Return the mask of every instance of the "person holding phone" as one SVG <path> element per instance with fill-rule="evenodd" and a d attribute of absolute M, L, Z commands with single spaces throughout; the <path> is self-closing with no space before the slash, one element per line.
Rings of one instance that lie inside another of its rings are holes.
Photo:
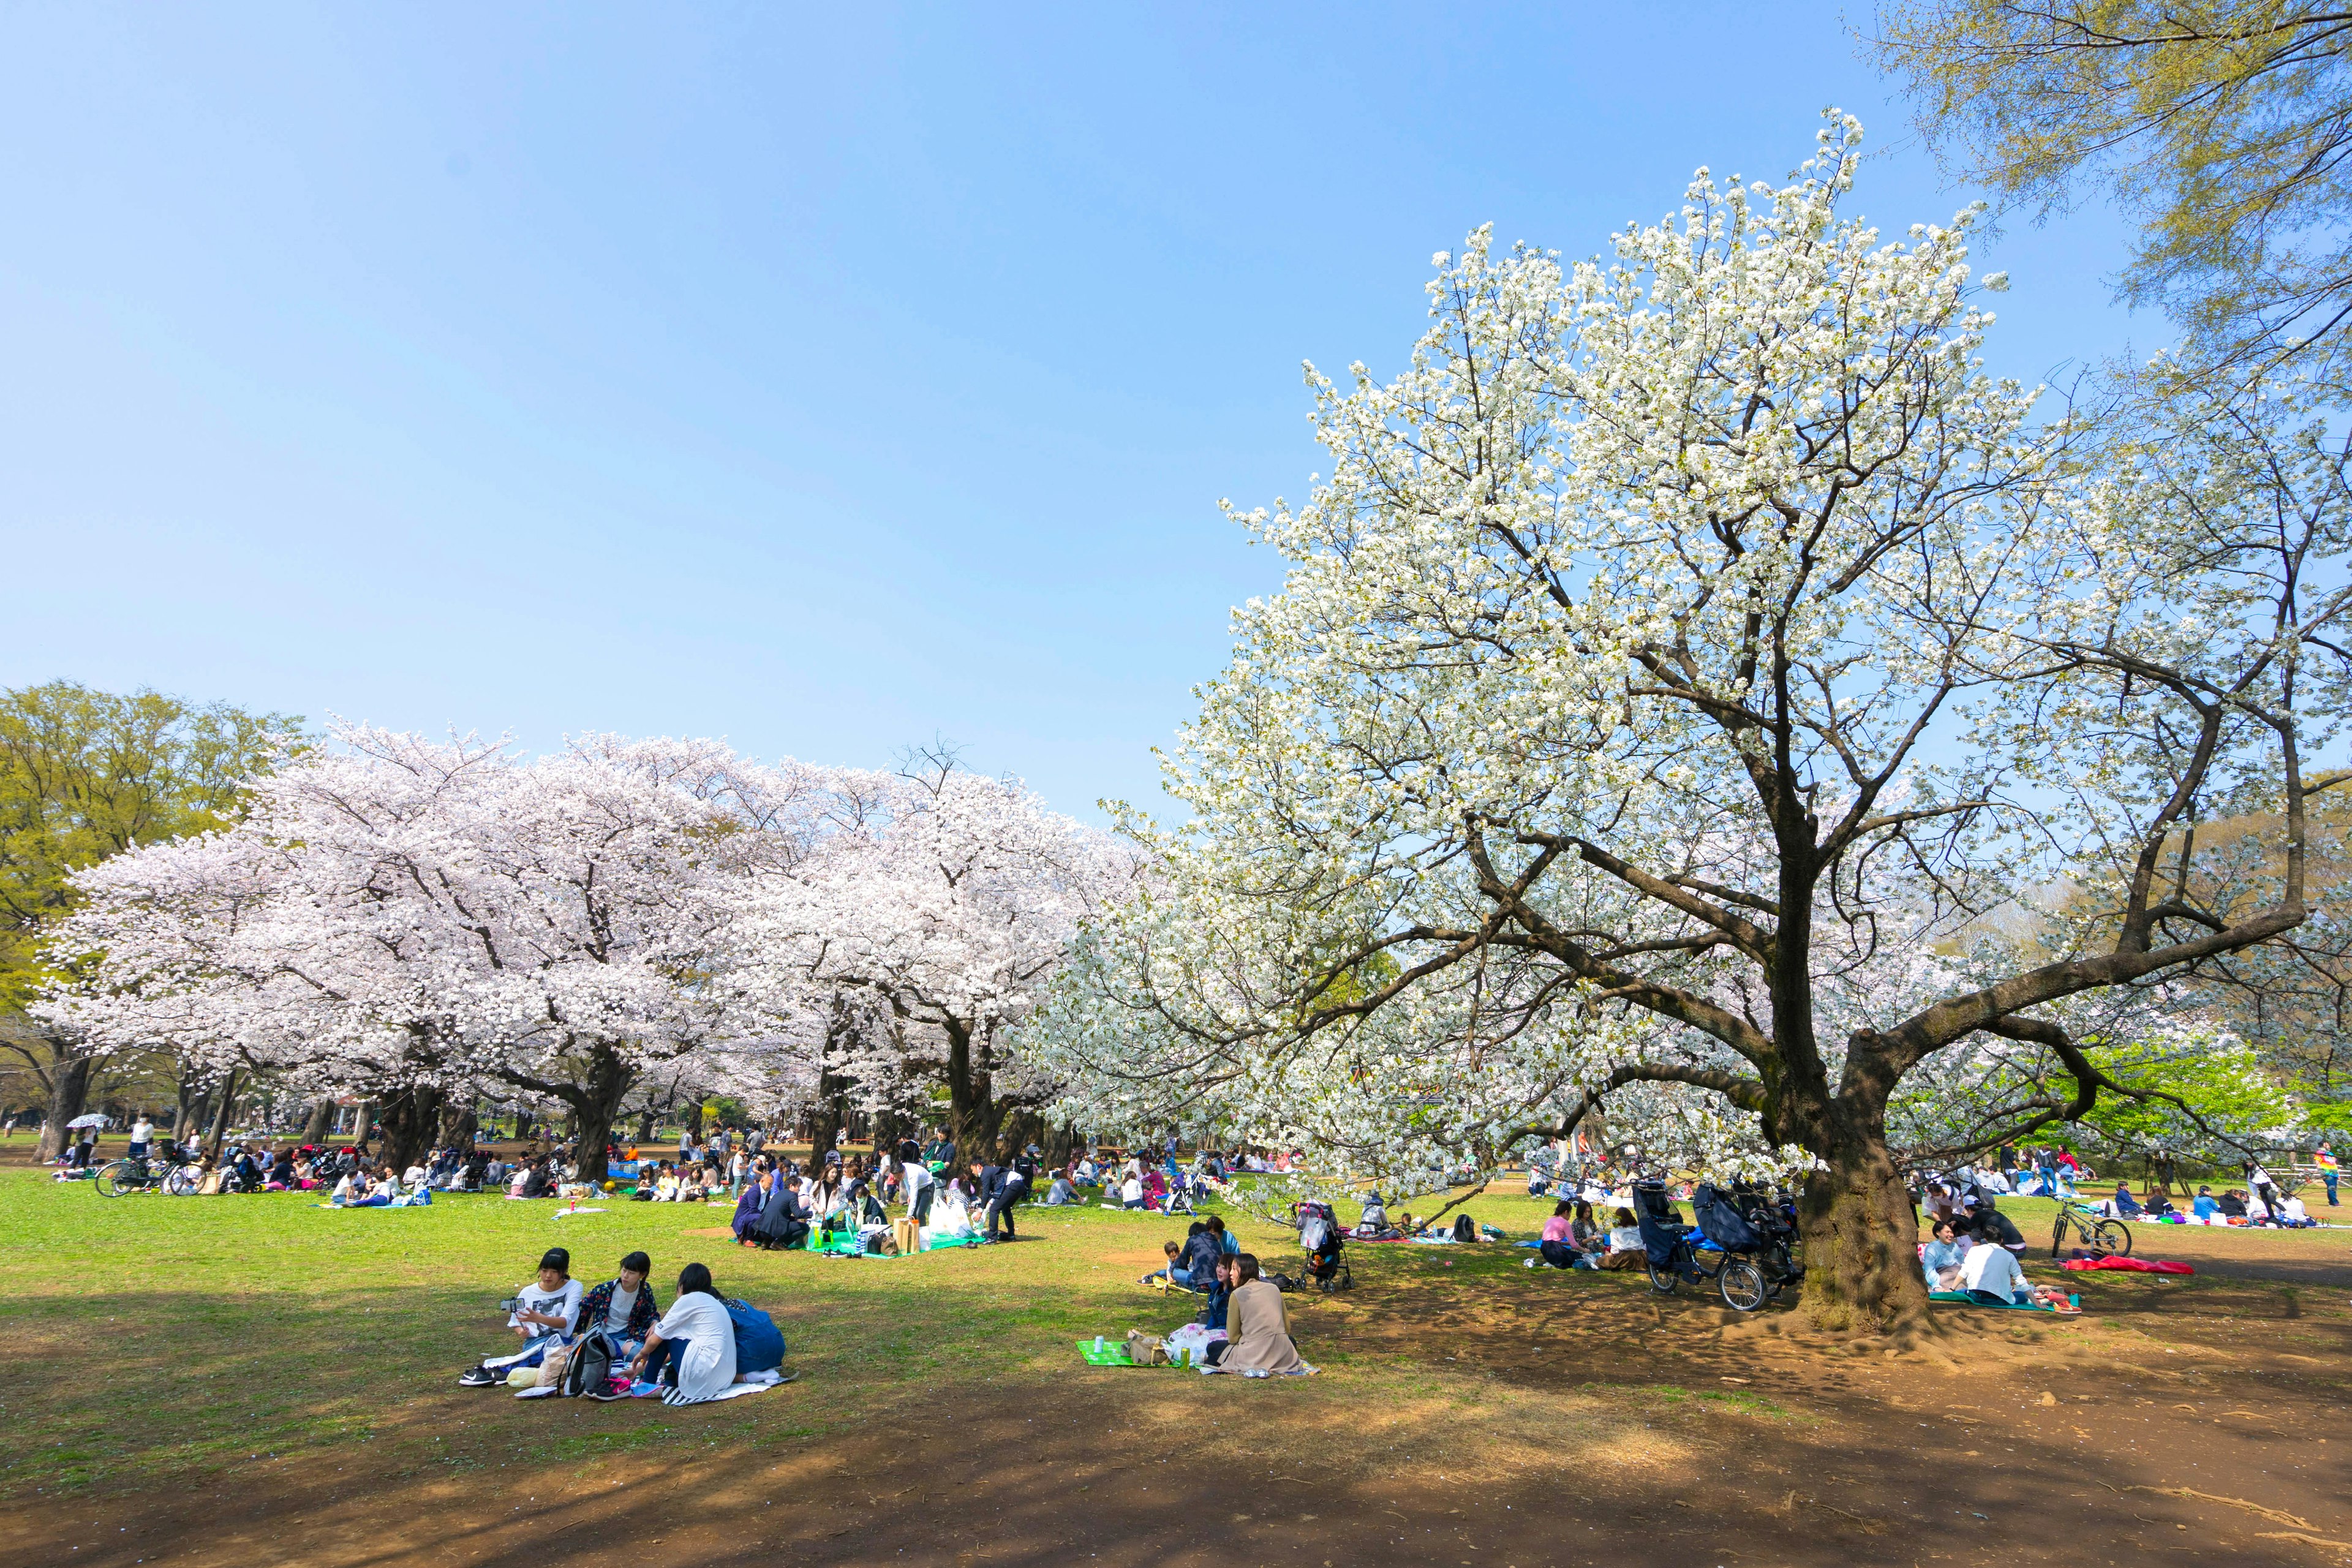
<path fill-rule="evenodd" d="M 583 1300 L 584 1288 L 569 1275 L 570 1258 L 566 1248 L 554 1247 L 542 1255 L 536 1279 L 499 1304 L 508 1313 L 508 1326 L 525 1342 L 520 1350 L 511 1355 L 486 1360 L 459 1377 L 462 1386 L 478 1387 L 501 1384 L 514 1368 L 538 1365 L 549 1351 L 568 1342 Z"/>

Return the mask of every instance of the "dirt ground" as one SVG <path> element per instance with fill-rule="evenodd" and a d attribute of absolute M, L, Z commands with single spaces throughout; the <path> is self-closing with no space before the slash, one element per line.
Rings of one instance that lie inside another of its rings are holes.
<path fill-rule="evenodd" d="M 1564 1289 L 1520 1307 L 1472 1289 L 1366 1288 L 1294 1311 L 1304 1353 L 1342 1354 L 1349 1369 L 1307 1381 L 1253 1382 L 1162 1371 L 1025 1370 L 882 1402 L 845 1436 L 795 1435 L 793 1404 L 860 1397 L 803 1382 L 761 1396 L 761 1438 L 655 1463 L 628 1450 L 630 1426 L 693 1416 L 647 1405 L 525 1404 L 449 1387 L 407 1402 L 396 1417 L 446 1432 L 450 1462 L 439 1476 L 251 1462 L 217 1489 L 170 1495 L 89 1492 L 0 1503 L 0 1531 L 15 1562 L 89 1564 L 607 1563 L 617 1552 L 677 1563 L 1329 1564 L 1636 1564 L 2352 1563 L 2352 1433 L 2343 1421 L 2352 1381 L 2352 1243 L 2167 1230 L 2142 1247 L 2200 1265 L 2195 1288 L 2148 1276 L 2084 1276 L 2084 1320 L 1952 1310 L 1928 1357 L 1858 1353 L 1689 1300 Z M 520 1457 L 569 1439 L 578 1462 L 554 1467 Z"/>

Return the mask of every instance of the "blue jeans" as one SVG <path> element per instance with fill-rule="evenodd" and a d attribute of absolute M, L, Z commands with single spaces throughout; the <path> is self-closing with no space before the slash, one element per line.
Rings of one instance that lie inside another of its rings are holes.
<path fill-rule="evenodd" d="M 2326 1199 L 2329 1206 L 2338 1206 L 2337 1187 L 2337 1173 L 2332 1170 L 2324 1173 L 2324 1180 L 2326 1192 Z"/>
<path fill-rule="evenodd" d="M 684 1353 L 691 1339 L 665 1340 L 646 1367 L 646 1381 L 677 1386 Z"/>

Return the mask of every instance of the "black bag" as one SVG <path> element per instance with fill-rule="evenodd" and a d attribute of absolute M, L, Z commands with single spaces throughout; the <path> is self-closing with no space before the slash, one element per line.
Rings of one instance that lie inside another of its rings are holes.
<path fill-rule="evenodd" d="M 572 1347 L 560 1379 L 561 1393 L 568 1397 L 604 1392 L 610 1379 L 615 1357 L 614 1348 L 607 1335 L 600 1331 L 590 1332 Z"/>
<path fill-rule="evenodd" d="M 1477 1227 L 1471 1216 L 1465 1213 L 1457 1215 L 1452 1228 L 1453 1238 L 1457 1242 L 1475 1242 L 1480 1238 Z"/>

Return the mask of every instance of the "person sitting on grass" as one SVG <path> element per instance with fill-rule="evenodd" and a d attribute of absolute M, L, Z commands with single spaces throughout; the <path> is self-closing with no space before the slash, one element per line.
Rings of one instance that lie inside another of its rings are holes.
<path fill-rule="evenodd" d="M 1639 1270 L 1646 1266 L 1647 1253 L 1635 1215 L 1630 1208 L 1619 1207 L 1613 1211 L 1605 1249 L 1598 1267 L 1605 1269 Z"/>
<path fill-rule="evenodd" d="M 2074 1310 L 2063 1293 L 2032 1284 L 2024 1275 L 2015 1255 L 2003 1246 L 1979 1244 L 1969 1248 L 1960 1269 L 1960 1284 L 1969 1297 L 1984 1305 L 2050 1307 L 2062 1311 Z"/>
<path fill-rule="evenodd" d="M 653 1327 L 629 1363 L 633 1394 L 646 1395 L 666 1388 L 665 1403 L 688 1404 L 710 1400 L 734 1382 L 737 1372 L 733 1323 L 706 1265 L 691 1262 L 680 1271 L 674 1304 Z"/>
<path fill-rule="evenodd" d="M 752 1173 L 744 1185 L 730 1220 L 730 1229 L 740 1245 L 752 1245 L 750 1233 L 757 1224 L 775 1184 L 775 1173 L 762 1168 Z"/>
<path fill-rule="evenodd" d="M 1538 1243 L 1538 1257 L 1526 1259 L 1526 1266 L 1531 1268 L 1543 1264 L 1560 1268 L 1575 1268 L 1582 1261 L 1581 1254 L 1575 1243 L 1572 1233 L 1576 1205 L 1571 1200 L 1562 1199 L 1556 1203 L 1553 1214 L 1547 1221 Z"/>
<path fill-rule="evenodd" d="M 2219 1210 L 2217 1200 L 2213 1197 L 2209 1186 L 2200 1185 L 2191 1205 L 2191 1212 L 2195 1223 L 2209 1225 L 2215 1223 Z"/>
<path fill-rule="evenodd" d="M 1959 1240 L 1957 1227 L 1950 1218 L 1940 1218 L 1934 1226 L 1931 1237 L 1922 1250 L 1922 1266 L 1927 1287 L 1932 1291 L 1953 1291 L 1959 1289 L 1966 1257 L 1969 1248 Z"/>
<path fill-rule="evenodd" d="M 1158 1282 L 1173 1282 L 1174 1277 L 1181 1272 L 1180 1262 L 1181 1248 L 1177 1241 L 1163 1242 L 1164 1263 L 1162 1268 L 1141 1277 L 1139 1283 L 1149 1286 Z"/>
<path fill-rule="evenodd" d="M 2308 1227 L 2315 1224 L 2308 1215 L 2306 1206 L 2299 1195 L 2289 1195 L 2283 1199 L 2275 1223 L 2292 1228 Z"/>
<path fill-rule="evenodd" d="M 1044 1206 L 1065 1206 L 1077 1204 L 1081 1201 L 1072 1181 L 1070 1169 L 1066 1168 L 1055 1174 L 1048 1193 L 1042 1202 Z"/>
<path fill-rule="evenodd" d="M 1234 1259 L 1222 1257 L 1214 1268 L 1202 1309 L 1196 1320 L 1202 1327 L 1214 1331 L 1223 1331 L 1228 1328 L 1229 1302 L 1234 1277 Z M 1223 1353 L 1219 1346 L 1211 1359 Z"/>
<path fill-rule="evenodd" d="M 613 1344 L 616 1358 L 631 1358 L 643 1347 L 659 1314 L 654 1292 L 647 1282 L 651 1266 L 649 1256 L 641 1250 L 629 1253 L 621 1259 L 617 1276 L 587 1290 L 581 1302 L 577 1321 L 583 1333 L 602 1331 Z"/>
<path fill-rule="evenodd" d="M 568 1342 L 584 1294 L 580 1284 L 569 1276 L 569 1250 L 556 1247 L 544 1252 L 534 1281 L 518 1289 L 507 1321 L 509 1328 L 523 1342 L 520 1350 L 507 1356 L 485 1360 L 458 1379 L 462 1386 L 481 1387 L 502 1384 L 514 1368 L 537 1366 L 549 1351 Z"/>
<path fill-rule="evenodd" d="M 1314 1370 L 1301 1359 L 1290 1333 L 1281 1290 L 1260 1276 L 1258 1258 L 1251 1253 L 1237 1254 L 1230 1266 L 1235 1284 L 1228 1300 L 1228 1341 L 1223 1353 L 1210 1372 L 1259 1375 L 1305 1373 Z"/>

